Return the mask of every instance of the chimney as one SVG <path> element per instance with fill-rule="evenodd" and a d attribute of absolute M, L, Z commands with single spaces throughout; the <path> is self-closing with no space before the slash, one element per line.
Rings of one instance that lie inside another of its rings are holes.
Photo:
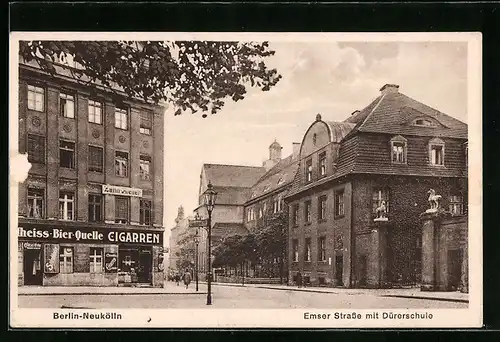
<path fill-rule="evenodd" d="M 292 154 L 292 159 L 295 159 L 299 157 L 300 150 L 301 144 L 302 143 L 294 142 L 292 143 L 293 147 Z"/>
<path fill-rule="evenodd" d="M 384 95 L 391 93 L 398 93 L 399 91 L 399 85 L 393 84 L 385 84 L 380 90 L 383 96 Z"/>

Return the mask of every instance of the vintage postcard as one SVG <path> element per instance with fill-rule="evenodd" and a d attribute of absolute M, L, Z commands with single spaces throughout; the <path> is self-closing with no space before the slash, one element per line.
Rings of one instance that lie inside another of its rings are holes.
<path fill-rule="evenodd" d="M 482 75 L 481 33 L 142 33 L 12 32 L 10 38 L 10 323 L 12 328 L 314 328 L 423 328 L 480 327 L 482 323 Z"/>

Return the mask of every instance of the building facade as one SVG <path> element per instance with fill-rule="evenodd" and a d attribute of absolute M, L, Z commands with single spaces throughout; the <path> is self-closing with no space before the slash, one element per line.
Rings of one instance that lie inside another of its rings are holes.
<path fill-rule="evenodd" d="M 180 248 L 179 243 L 182 239 L 188 229 L 188 224 L 190 217 L 186 217 L 184 212 L 184 208 L 182 206 L 178 208 L 178 214 L 175 220 L 175 226 L 171 230 L 169 240 L 169 257 L 168 265 L 169 271 L 173 272 L 178 269 L 177 262 L 179 259 L 178 253 L 180 252 Z"/>
<path fill-rule="evenodd" d="M 318 115 L 305 134 L 301 145 L 299 167 L 286 201 L 289 207 L 289 281 L 293 284 L 299 271 L 305 283 L 316 285 L 351 287 L 383 287 L 421 284 L 422 278 L 422 252 L 422 223 L 420 215 L 428 209 L 429 189 L 442 196 L 440 204 L 453 218 L 467 216 L 467 125 L 402 94 L 396 85 L 386 85 L 381 90 L 380 96 L 364 109 L 356 112 L 343 122 L 326 122 Z M 464 253 L 452 253 L 449 261 L 455 270 L 462 269 Z M 463 243 L 456 243 L 456 249 L 463 249 Z M 450 241 L 455 238 L 450 233 Z"/>
<path fill-rule="evenodd" d="M 118 88 L 110 91 L 96 85 L 80 84 L 71 75 L 71 67 L 56 64 L 56 75 L 50 75 L 31 64 L 21 62 L 19 66 L 19 153 L 28 153 L 28 160 L 32 165 L 27 180 L 19 185 L 18 268 L 18 284 L 52 286 L 77 285 L 94 286 L 117 286 L 121 284 L 147 284 L 153 286 L 163 286 L 163 147 L 164 108 L 126 97 Z"/>

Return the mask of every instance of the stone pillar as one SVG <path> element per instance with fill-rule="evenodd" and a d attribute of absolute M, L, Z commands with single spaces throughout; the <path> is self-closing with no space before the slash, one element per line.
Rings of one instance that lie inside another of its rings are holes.
<path fill-rule="evenodd" d="M 446 291 L 448 287 L 447 256 L 448 249 L 447 246 L 447 233 L 446 229 L 441 229 L 441 220 L 443 213 L 437 211 L 433 212 L 426 212 L 421 215 L 423 225 L 422 232 L 422 280 L 421 291 Z"/>
<path fill-rule="evenodd" d="M 375 280 L 374 285 L 379 288 L 388 288 L 387 269 L 387 260 L 388 252 L 387 233 L 388 235 L 389 224 L 387 220 L 375 220 L 375 227 L 372 231 L 372 248 L 373 248 L 372 252 L 374 263 L 372 264 L 376 265 L 372 271 L 374 275 L 373 279 Z"/>
<path fill-rule="evenodd" d="M 464 247 L 463 248 L 463 258 L 462 265 L 461 278 L 460 291 L 464 293 L 468 293 L 469 292 L 468 275 L 468 249 L 467 242 L 466 242 Z"/>

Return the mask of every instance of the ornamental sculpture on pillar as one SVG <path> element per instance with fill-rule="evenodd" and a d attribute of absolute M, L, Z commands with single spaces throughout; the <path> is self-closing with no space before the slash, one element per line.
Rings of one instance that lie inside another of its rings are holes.
<path fill-rule="evenodd" d="M 379 201 L 379 205 L 376 209 L 376 213 L 377 217 L 373 220 L 376 221 L 388 221 L 387 214 L 387 210 L 386 203 L 384 200 L 380 200 L 382 201 Z"/>
<path fill-rule="evenodd" d="M 430 205 L 430 208 L 426 210 L 426 213 L 429 213 L 438 212 L 439 208 L 439 201 L 441 200 L 442 196 L 437 194 L 436 193 L 434 189 L 430 189 L 427 193 L 429 194 L 428 200 Z"/>

